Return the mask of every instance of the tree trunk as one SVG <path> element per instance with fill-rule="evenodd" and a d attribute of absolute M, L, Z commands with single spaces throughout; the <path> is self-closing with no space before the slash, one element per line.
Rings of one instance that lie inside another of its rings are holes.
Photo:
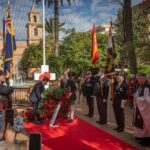
<path fill-rule="evenodd" d="M 54 47 L 55 51 L 55 55 L 57 58 L 59 51 L 58 53 L 59 47 L 59 12 L 58 8 L 59 4 L 58 0 L 54 0 L 54 13 L 55 27 L 55 49 Z"/>
<path fill-rule="evenodd" d="M 124 24 L 123 23 L 124 28 L 123 26 L 124 30 L 124 48 L 128 51 L 129 67 L 131 73 L 133 74 L 137 74 L 137 64 L 135 50 L 133 35 L 132 24 L 132 15 L 131 0 L 124 0 L 123 16 Z"/>

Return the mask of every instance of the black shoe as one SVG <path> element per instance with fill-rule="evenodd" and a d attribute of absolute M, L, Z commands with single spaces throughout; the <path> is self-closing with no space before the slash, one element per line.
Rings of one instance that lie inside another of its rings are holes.
<path fill-rule="evenodd" d="M 117 127 L 113 129 L 113 130 L 117 131 L 119 128 Z"/>
<path fill-rule="evenodd" d="M 42 122 L 38 120 L 37 121 L 36 119 L 35 124 L 39 124 L 38 125 L 42 124 Z"/>
<path fill-rule="evenodd" d="M 118 132 L 123 132 L 125 130 L 121 128 L 116 131 Z"/>
<path fill-rule="evenodd" d="M 101 121 L 96 121 L 96 123 L 101 123 Z"/>
<path fill-rule="evenodd" d="M 90 114 L 89 117 L 90 118 L 92 118 L 94 116 Z"/>
<path fill-rule="evenodd" d="M 85 114 L 85 116 L 89 116 L 91 114 Z"/>
<path fill-rule="evenodd" d="M 72 123 L 73 121 L 73 119 L 69 119 L 68 122 L 68 123 Z"/>
<path fill-rule="evenodd" d="M 107 124 L 105 123 L 107 122 L 101 122 L 98 124 L 103 125 Z"/>

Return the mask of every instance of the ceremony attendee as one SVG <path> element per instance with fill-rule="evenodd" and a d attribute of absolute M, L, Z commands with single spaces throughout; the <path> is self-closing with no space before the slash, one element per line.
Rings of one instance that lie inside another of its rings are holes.
<path fill-rule="evenodd" d="M 70 99 L 71 101 L 70 110 L 68 114 L 68 118 L 70 123 L 73 122 L 74 118 L 75 105 L 76 97 L 77 97 L 76 94 L 76 88 L 77 90 L 75 83 L 73 79 L 72 73 L 70 72 L 68 72 L 67 87 L 69 88 L 70 92 Z"/>
<path fill-rule="evenodd" d="M 127 92 L 127 83 L 125 81 L 123 76 L 122 75 L 118 75 L 117 78 L 117 83 L 115 88 L 115 92 L 113 106 L 114 113 L 117 125 L 117 127 L 113 129 L 117 131 L 117 132 L 121 132 L 124 131 L 124 125 L 125 127 L 124 122 L 125 122 L 124 119 L 124 108 L 127 102 L 127 97 L 128 99 Z"/>
<path fill-rule="evenodd" d="M 82 73 L 82 74 L 78 79 L 77 83 L 78 87 L 78 103 L 80 103 L 81 101 L 81 95 L 82 97 L 82 101 L 83 103 L 85 98 L 85 97 L 83 85 L 84 81 L 84 73 Z"/>
<path fill-rule="evenodd" d="M 138 87 L 138 83 L 136 79 L 135 75 L 131 75 L 130 78 L 127 79 L 128 89 L 127 88 L 128 94 L 128 105 L 132 108 L 133 107 L 133 103 L 134 95 Z"/>
<path fill-rule="evenodd" d="M 40 118 L 37 112 L 39 102 L 42 100 L 42 94 L 44 91 L 44 86 L 49 82 L 49 78 L 44 76 L 45 75 L 42 75 L 40 76 L 41 80 L 35 84 L 31 93 L 29 97 L 30 100 L 32 104 L 33 108 L 33 112 L 35 116 L 35 122 L 36 124 L 40 124 L 42 123 Z"/>
<path fill-rule="evenodd" d="M 146 79 L 146 75 L 142 73 L 138 73 L 136 77 L 139 84 L 139 86 L 135 94 L 134 99 L 134 135 L 136 138 L 140 143 L 145 145 L 149 144 L 150 146 L 150 88 Z"/>
<path fill-rule="evenodd" d="M 87 102 L 89 111 L 88 114 L 85 115 L 88 116 L 91 118 L 93 117 L 94 111 L 94 103 L 93 99 L 94 93 L 93 94 L 94 86 L 94 81 L 92 79 L 92 72 L 90 71 L 89 70 L 86 74 L 85 80 L 83 85 L 85 93 L 85 95 Z"/>
<path fill-rule="evenodd" d="M 109 91 L 109 87 L 108 80 L 105 76 L 105 74 L 104 70 L 100 72 L 100 76 L 94 77 L 98 79 L 96 80 L 95 78 L 94 92 L 96 97 L 97 103 L 97 105 L 99 116 L 100 119 L 96 122 L 99 123 L 101 125 L 103 125 L 107 123 L 107 102 Z"/>
<path fill-rule="evenodd" d="M 4 73 L 1 69 L 0 71 L 0 100 L 1 100 L 5 101 L 4 100 L 8 101 L 10 96 L 13 92 L 13 87 L 11 86 L 5 85 L 4 82 Z"/>
<path fill-rule="evenodd" d="M 5 135 L 8 123 L 10 123 L 10 125 L 13 125 L 13 110 L 10 110 L 12 105 L 8 105 L 8 101 L 10 100 L 10 97 L 13 92 L 13 87 L 8 85 L 6 85 L 4 84 L 5 76 L 4 78 L 4 73 L 1 69 L 0 72 L 0 108 L 1 116 L 0 121 L 1 127 L 2 127 L 4 123 L 3 120 L 4 122 L 5 120 L 5 125 L 3 133 L 2 139 L 5 139 Z M 5 108 L 3 108 L 3 104 L 6 103 L 7 103 L 8 106 Z M 5 109 L 5 114 L 3 114 L 3 111 L 1 110 Z M 3 119 L 4 117 L 4 120 Z"/>
<path fill-rule="evenodd" d="M 67 79 L 64 75 L 63 77 L 62 75 L 60 83 L 60 87 L 61 89 L 65 89 L 68 88 L 67 85 Z"/>

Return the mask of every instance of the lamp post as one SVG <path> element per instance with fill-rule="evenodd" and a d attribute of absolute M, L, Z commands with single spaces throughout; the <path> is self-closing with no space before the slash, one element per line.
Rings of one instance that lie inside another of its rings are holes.
<path fill-rule="evenodd" d="M 42 4 L 43 10 L 42 8 L 43 12 L 42 14 L 43 16 L 43 65 L 46 65 L 46 61 L 45 50 L 45 0 L 42 0 Z"/>

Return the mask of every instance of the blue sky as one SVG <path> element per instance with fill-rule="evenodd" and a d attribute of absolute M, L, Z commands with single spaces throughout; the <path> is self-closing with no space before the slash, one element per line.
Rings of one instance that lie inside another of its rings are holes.
<path fill-rule="evenodd" d="M 115 4 L 110 3 L 111 0 L 77 0 L 74 2 L 72 2 L 71 6 L 68 6 L 66 0 L 64 0 L 64 5 L 63 7 L 59 6 L 60 14 L 60 22 L 65 22 L 65 27 L 68 28 L 73 28 L 73 27 L 78 31 L 84 32 L 92 28 L 93 22 L 97 25 L 107 23 L 109 23 L 111 16 L 115 21 L 117 12 L 120 6 Z M 33 5 L 34 0 L 10 0 L 11 6 L 11 14 L 14 24 L 15 31 L 15 35 L 17 40 L 26 40 L 26 30 L 25 26 L 27 22 L 28 18 L 27 14 L 30 10 L 32 5 Z M 6 0 L 0 0 L 0 28 L 2 31 L 2 22 L 4 16 L 5 18 Z M 46 18 L 52 17 L 53 15 L 53 6 L 49 7 L 51 8 L 46 7 Z M 42 6 L 40 2 L 37 6 L 37 9 L 41 14 L 42 17 Z M 132 0 L 132 5 L 134 5 L 139 3 L 143 0 Z"/>

